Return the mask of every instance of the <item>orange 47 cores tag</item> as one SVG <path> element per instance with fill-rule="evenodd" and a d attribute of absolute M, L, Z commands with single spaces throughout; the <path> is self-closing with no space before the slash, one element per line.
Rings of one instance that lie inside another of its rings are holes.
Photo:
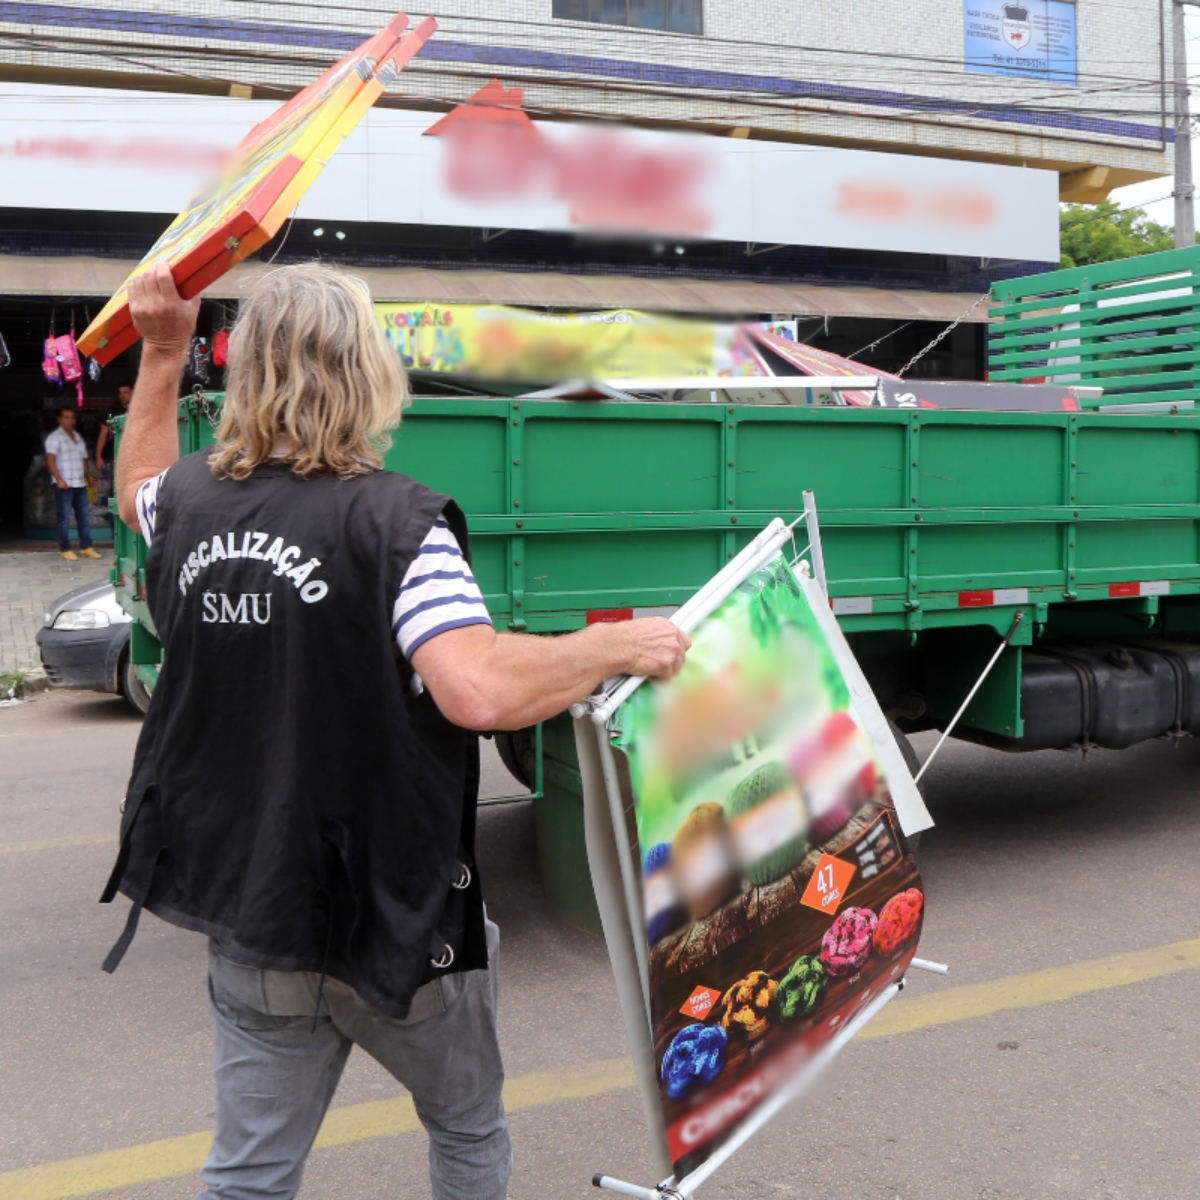
<path fill-rule="evenodd" d="M 844 898 L 856 868 L 853 864 L 823 853 L 801 899 L 801 903 L 820 911 L 832 914 L 836 912 L 840 901 Z"/>

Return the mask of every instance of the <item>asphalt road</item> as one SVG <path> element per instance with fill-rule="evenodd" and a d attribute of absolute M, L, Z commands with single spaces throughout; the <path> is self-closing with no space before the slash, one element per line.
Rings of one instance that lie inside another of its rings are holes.
<path fill-rule="evenodd" d="M 1169 946 L 1198 938 L 1199 744 L 1152 743 L 1121 754 L 1007 756 L 951 742 L 926 779 L 937 824 L 918 854 L 929 899 L 921 954 L 952 964 L 948 979 L 919 974 L 879 1020 L 876 1036 L 852 1044 L 820 1091 L 786 1114 L 718 1175 L 703 1197 L 908 1200 L 1169 1198 L 1195 1196 L 1196 1084 L 1200 1062 L 1200 944 Z M 189 1170 L 211 1121 L 210 1033 L 204 999 L 204 940 L 148 918 L 118 974 L 103 976 L 98 964 L 124 922 L 125 906 L 95 903 L 113 858 L 115 821 L 139 724 L 116 698 L 55 693 L 0 713 L 0 1196 L 13 1200 L 99 1195 L 165 1200 L 194 1196 L 198 1180 Z M 649 1183 L 649 1166 L 638 1100 L 628 1081 L 625 1042 L 602 944 L 554 919 L 541 902 L 529 806 L 485 809 L 480 822 L 481 861 L 490 911 L 502 928 L 500 1025 L 513 1094 L 514 1200 L 595 1195 L 588 1182 L 596 1169 Z M 423 1134 L 411 1130 L 398 1085 L 369 1059 L 353 1055 L 325 1132 L 330 1145 L 313 1152 L 303 1195 L 350 1200 L 400 1200 L 429 1196 Z M 510 790 L 501 768 L 492 766 L 491 791 Z"/>

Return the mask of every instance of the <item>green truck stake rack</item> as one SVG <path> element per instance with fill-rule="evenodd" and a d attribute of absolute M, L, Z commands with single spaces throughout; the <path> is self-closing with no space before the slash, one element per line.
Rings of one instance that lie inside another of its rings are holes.
<path fill-rule="evenodd" d="M 1200 294 L 1194 289 L 1200 270 L 1199 246 L 1140 257 L 1036 275 L 992 285 L 988 350 L 989 378 L 994 381 L 1039 382 L 1103 386 L 1103 398 L 1084 402 L 1087 408 L 1134 402 L 1192 405 L 1200 398 Z"/>
<path fill-rule="evenodd" d="M 540 633 L 679 606 L 775 516 L 799 517 L 805 488 L 816 493 L 831 605 L 884 709 L 904 732 L 946 726 L 1020 612 L 1013 640 L 970 704 L 954 734 L 1021 750 L 1023 656 L 1040 644 L 1200 634 L 1200 416 L 1185 408 L 1189 386 L 1175 379 L 1156 392 L 1139 366 L 1131 392 L 1113 386 L 1114 360 L 1098 354 L 1072 372 L 1121 395 L 1126 412 L 1001 412 L 506 398 L 417 398 L 408 409 L 385 464 L 456 498 L 468 518 L 474 570 L 497 627 Z M 497 735 L 503 757 L 531 785 L 544 887 L 554 908 L 580 927 L 598 927 L 583 841 L 580 781 L 568 717 L 516 735 Z M 113 577 L 122 603 L 134 618 L 130 654 L 142 678 L 152 687 L 162 653 L 144 599 L 145 544 L 118 521 Z M 1051 293 L 1084 295 L 1082 273 L 1072 271 L 996 285 L 1021 315 Z M 180 447 L 185 454 L 211 442 L 220 395 L 185 397 L 179 405 Z M 1200 262 L 1200 252 L 1182 251 L 1137 260 L 1155 290 L 1162 270 Z M 1009 334 L 1000 323 L 1000 352 L 1012 355 L 1012 337 L 1029 336 L 1028 356 L 1045 355 L 1045 333 Z M 1093 284 L 1134 276 L 1130 264 L 1107 264 L 1087 277 Z M 1172 296 L 1169 338 L 1192 337 Z M 1026 379 L 1029 365 L 1004 371 Z"/>

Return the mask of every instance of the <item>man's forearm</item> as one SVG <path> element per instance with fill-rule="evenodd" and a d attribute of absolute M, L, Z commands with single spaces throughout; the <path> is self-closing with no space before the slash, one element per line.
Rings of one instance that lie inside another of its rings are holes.
<path fill-rule="evenodd" d="M 136 523 L 134 503 L 137 486 L 170 466 L 178 457 L 177 403 L 186 359 L 186 347 L 168 348 L 147 342 L 144 347 L 141 363 L 118 454 L 116 469 L 116 488 L 121 519 L 131 526 Z"/>
<path fill-rule="evenodd" d="M 435 636 L 412 652 L 412 663 L 444 715 L 462 728 L 479 730 L 524 728 L 552 717 L 589 694 L 604 679 L 621 674 L 634 674 L 652 678 L 671 678 L 680 668 L 691 640 L 669 621 L 659 617 L 598 625 L 563 636 L 537 636 L 496 633 L 490 625 L 471 625 Z"/>
<path fill-rule="evenodd" d="M 617 625 L 597 625 L 563 636 L 497 634 L 487 667 L 497 680 L 494 690 L 500 701 L 492 725 L 499 729 L 518 729 L 533 725 L 559 713 L 588 694 L 604 679 L 631 670 L 632 648 Z"/>
<path fill-rule="evenodd" d="M 411 661 L 445 715 L 453 722 L 469 730 L 519 729 L 550 718 L 584 697 L 604 678 L 632 670 L 639 660 L 628 622 L 621 625 L 597 625 L 561 637 L 495 633 L 490 626 L 468 627 L 436 637 L 415 651 Z"/>

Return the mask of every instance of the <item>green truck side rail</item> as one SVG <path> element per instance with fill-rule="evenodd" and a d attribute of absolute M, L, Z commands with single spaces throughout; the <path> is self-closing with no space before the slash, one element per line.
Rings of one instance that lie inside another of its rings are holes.
<path fill-rule="evenodd" d="M 590 611 L 676 607 L 774 517 L 797 518 L 805 488 L 815 491 L 831 598 L 844 630 L 869 650 L 875 637 L 914 643 L 923 635 L 969 629 L 1006 633 L 1017 610 L 1025 614 L 1013 644 L 1027 645 L 1048 626 L 1065 629 L 1102 611 L 1112 617 L 1115 632 L 1169 607 L 1177 632 L 1200 620 L 1200 417 L 1186 414 L 1115 415 L 476 399 L 416 400 L 407 411 L 385 463 L 455 497 L 467 514 L 475 572 L 497 627 L 543 632 L 582 628 Z M 159 658 L 142 596 L 144 548 L 139 537 L 120 527 L 114 576 L 144 635 L 134 661 L 151 667 Z M 191 451 L 211 442 L 213 402 L 188 398 L 180 404 L 181 450 Z M 1133 584 L 1168 583 L 1169 605 L 1158 595 L 1129 597 Z"/>
<path fill-rule="evenodd" d="M 1084 406 L 1156 401 L 1171 404 L 1200 401 L 1200 292 L 1195 287 L 1200 274 L 1199 246 L 1128 259 L 1045 273 L 992 285 L 988 350 L 989 378 L 994 381 L 1038 382 L 1103 386 L 1105 395 Z"/>
<path fill-rule="evenodd" d="M 1041 639 L 1180 634 L 1200 630 L 1200 415 L 1178 414 L 1027 413 L 479 398 L 414 400 L 385 462 L 456 498 L 468 517 L 474 570 L 497 627 L 542 632 L 577 629 L 599 610 L 663 609 L 679 605 L 774 517 L 798 518 L 805 488 L 815 493 L 832 605 L 885 709 L 908 731 L 946 724 L 1020 612 L 1012 643 L 964 715 L 963 728 L 1008 739 L 1021 736 L 1021 652 Z M 546 888 L 558 910 L 581 925 L 594 925 L 570 726 L 559 721 L 539 732 L 537 820 Z M 122 602 L 136 619 L 131 652 L 142 676 L 152 683 L 160 651 L 144 601 L 144 543 L 118 524 L 115 577 Z M 211 443 L 217 396 L 180 403 L 180 444 L 184 453 Z M 797 553 L 807 543 L 797 526 Z"/>

